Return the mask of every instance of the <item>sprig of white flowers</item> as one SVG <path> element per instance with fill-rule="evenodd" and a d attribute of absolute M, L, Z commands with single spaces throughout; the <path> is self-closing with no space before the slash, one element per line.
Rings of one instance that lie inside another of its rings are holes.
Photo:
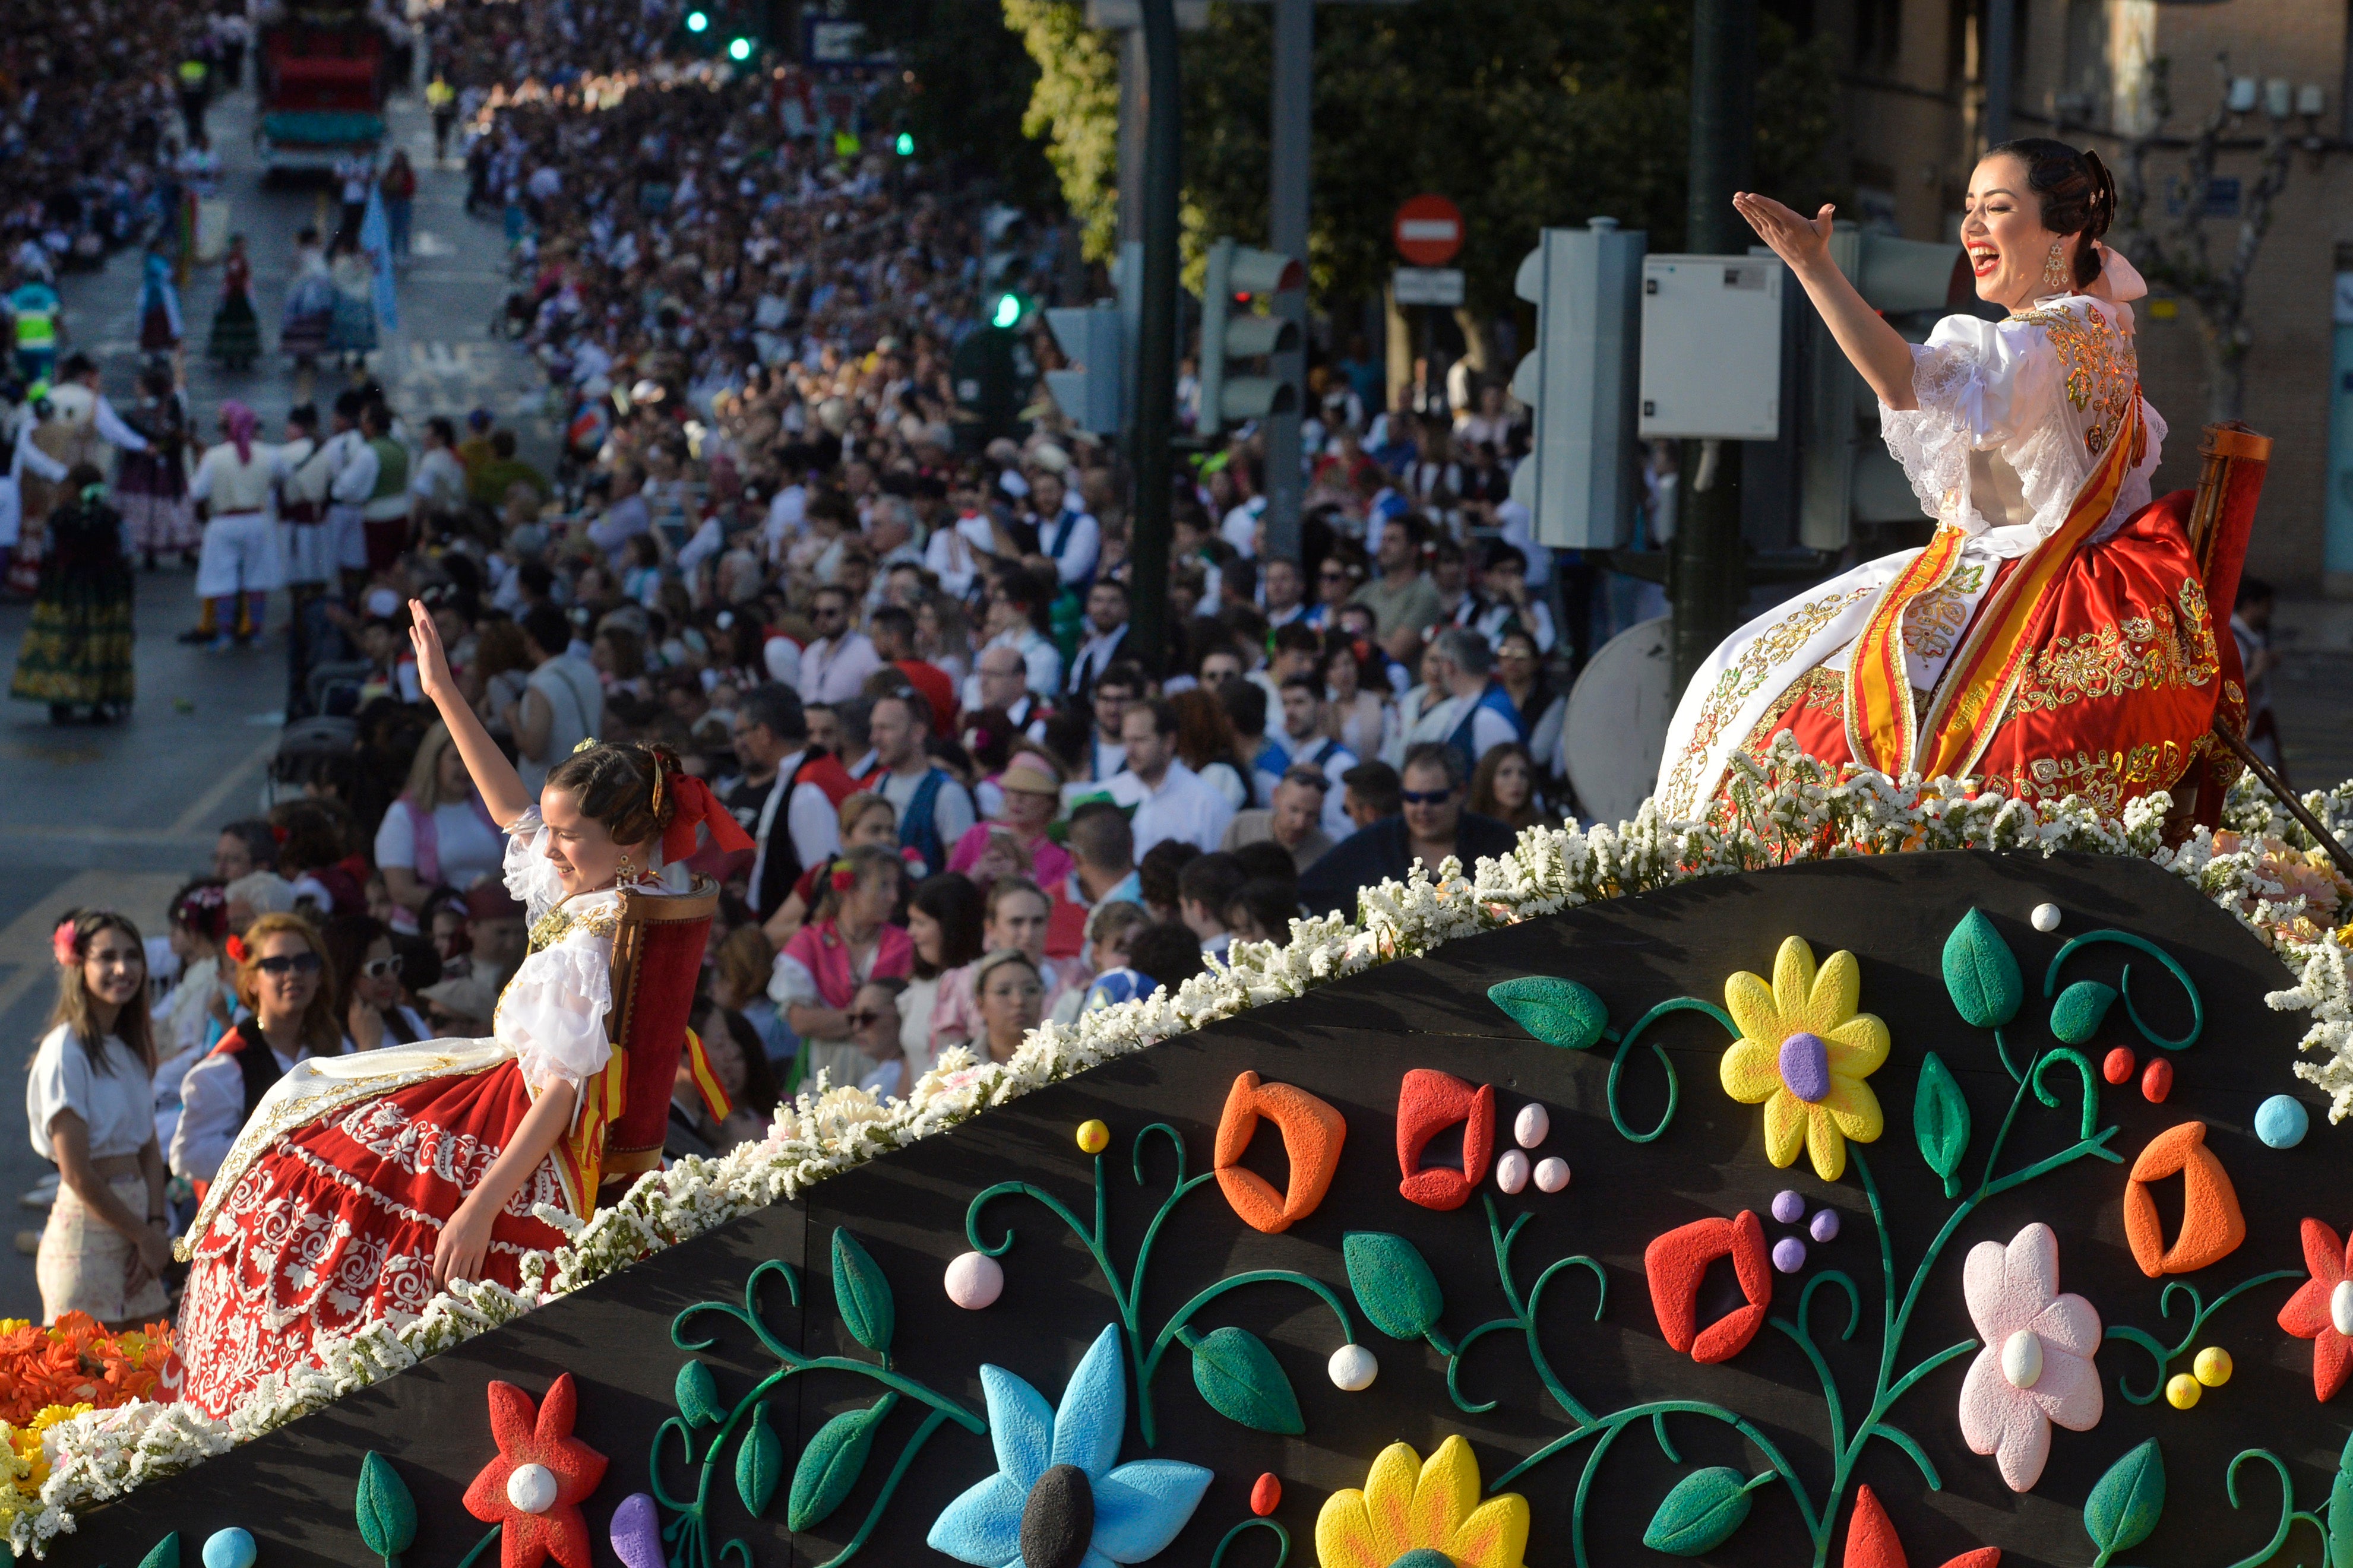
<path fill-rule="evenodd" d="M 37 1501 L 7 1521 L 10 1547 L 38 1555 L 83 1510 L 190 1467 L 661 1250 L 1066 1077 L 1170 1037 L 1449 941 L 1580 905 L 1696 879 L 1827 858 L 1953 848 L 2100 853 L 2145 858 L 2192 883 L 2274 949 L 2296 982 L 2265 998 L 2274 1009 L 2306 1008 L 2313 1018 L 2295 1072 L 2332 1095 L 2332 1121 L 2353 1113 L 2353 976 L 2333 929 L 2353 893 L 2306 836 L 2251 785 L 2232 791 L 2221 837 L 2201 829 L 2176 849 L 2161 843 L 2167 795 L 2143 796 L 2116 819 L 2073 795 L 2054 805 L 1968 793 L 1960 784 L 1832 769 L 1802 755 L 1785 733 L 1765 763 L 1734 759 L 1728 821 L 1714 824 L 1667 821 L 1651 803 L 1616 827 L 1524 830 L 1512 853 L 1466 869 L 1455 859 L 1359 890 L 1357 917 L 1294 920 L 1287 943 L 1234 942 L 1228 961 L 1169 991 L 1038 1027 L 1003 1064 L 952 1047 L 902 1100 L 819 1081 L 777 1110 L 765 1141 L 650 1173 L 586 1223 L 543 1205 L 533 1212 L 567 1237 L 556 1250 L 525 1258 L 520 1291 L 478 1282 L 436 1297 L 418 1319 L 319 1342 L 320 1363 L 265 1379 L 228 1421 L 216 1421 L 184 1405 L 139 1402 L 61 1421 L 43 1435 L 51 1469 Z M 2332 831 L 2353 831 L 2353 780 L 2306 801 Z"/>

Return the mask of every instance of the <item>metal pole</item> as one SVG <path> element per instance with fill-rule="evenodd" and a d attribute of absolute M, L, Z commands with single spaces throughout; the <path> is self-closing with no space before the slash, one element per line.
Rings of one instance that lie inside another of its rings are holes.
<path fill-rule="evenodd" d="M 2242 735 L 2231 730 L 2218 713 L 2210 729 L 2240 759 L 2299 825 L 2303 826 L 2345 876 L 2353 877 L 2353 855 L 2310 811 L 2293 789 L 2254 752 Z"/>
<path fill-rule="evenodd" d="M 1134 430 L 1130 639 L 1149 677 L 1161 674 L 1166 647 L 1168 561 L 1172 527 L 1171 447 L 1175 419 L 1176 344 L 1181 156 L 1179 68 L 1174 0 L 1141 0 L 1142 31 L 1146 66 L 1142 278 Z"/>
<path fill-rule="evenodd" d="M 1730 203 L 1733 193 L 1748 185 L 1755 120 L 1753 75 L 1757 37 L 1757 0 L 1694 0 L 1687 231 L 1689 251 L 1701 254 L 1743 254 L 1747 230 Z M 1735 442 L 1684 442 L 1678 522 L 1669 563 L 1674 686 L 1680 691 L 1725 635 L 1739 624 L 1746 594 L 1741 524 L 1740 445 Z"/>
<path fill-rule="evenodd" d="M 2015 42 L 2015 0 L 1987 0 L 1983 62 L 1985 89 L 1982 127 L 1988 149 L 2009 140 L 2011 134 Z"/>
<path fill-rule="evenodd" d="M 1273 250 L 1306 262 L 1309 226 L 1312 75 L 1315 0 L 1273 0 L 1273 64 L 1271 90 L 1270 237 Z M 1302 347 L 1297 353 L 1272 356 L 1271 374 L 1299 388 L 1300 407 L 1271 416 L 1266 425 L 1266 545 L 1269 558 L 1301 560 L 1300 519 L 1303 487 L 1301 444 L 1308 324 L 1307 294 L 1278 294 L 1274 310 L 1296 323 Z"/>
<path fill-rule="evenodd" d="M 1121 245 L 1141 240 L 1140 199 L 1140 171 L 1142 163 L 1142 104 L 1145 95 L 1145 67 L 1140 29 L 1132 27 L 1119 31 L 1120 84 L 1117 134 L 1118 176 L 1117 237 Z"/>

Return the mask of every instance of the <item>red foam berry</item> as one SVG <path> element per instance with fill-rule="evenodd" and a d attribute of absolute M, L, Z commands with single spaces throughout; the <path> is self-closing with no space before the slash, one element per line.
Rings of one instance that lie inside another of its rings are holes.
<path fill-rule="evenodd" d="M 1261 1473 L 1254 1484 L 1250 1495 L 1250 1505 L 1254 1515 L 1263 1518 L 1271 1515 L 1280 1504 L 1282 1494 L 1282 1482 L 1273 1473 Z"/>
<path fill-rule="evenodd" d="M 2137 1065 L 2135 1054 L 2129 1047 L 2118 1046 L 2109 1053 L 2104 1060 L 2103 1074 L 2108 1083 L 2120 1086 L 2131 1079 Z"/>
<path fill-rule="evenodd" d="M 2161 1103 L 2167 1099 L 2173 1085 L 2174 1073 L 2170 1062 L 2160 1057 L 2149 1062 L 2142 1076 L 2141 1089 L 2145 1098 L 2152 1103 Z"/>

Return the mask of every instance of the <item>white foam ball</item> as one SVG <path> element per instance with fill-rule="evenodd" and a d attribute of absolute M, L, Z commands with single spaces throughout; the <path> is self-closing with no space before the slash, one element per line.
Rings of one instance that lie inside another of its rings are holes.
<path fill-rule="evenodd" d="M 944 1289 L 951 1301 L 962 1309 L 976 1310 L 989 1307 L 998 1299 L 1004 1285 L 1003 1269 L 996 1259 L 977 1251 L 966 1251 L 951 1261 L 944 1273 Z"/>
<path fill-rule="evenodd" d="M 1328 1374 L 1335 1386 L 1347 1392 L 1358 1392 L 1369 1386 L 1377 1375 L 1378 1364 L 1373 1353 L 1362 1345 L 1348 1343 L 1333 1352 L 1328 1363 Z"/>
<path fill-rule="evenodd" d="M 538 1515 L 547 1512 L 555 1503 L 558 1494 L 558 1484 L 554 1476 L 546 1467 L 534 1463 L 519 1466 L 511 1473 L 506 1488 L 508 1500 L 519 1510 L 526 1514 Z"/>
<path fill-rule="evenodd" d="M 1495 1165 L 1495 1180 L 1502 1191 L 1508 1194 L 1516 1194 L 1524 1189 L 1530 1177 L 1531 1166 L 1527 1155 L 1519 1149 L 1512 1149 L 1504 1152 L 1497 1160 Z"/>
<path fill-rule="evenodd" d="M 1534 1173 L 1535 1183 L 1546 1194 L 1558 1193 L 1569 1184 L 1571 1174 L 1569 1167 L 1565 1161 L 1556 1157 L 1548 1157 L 1536 1164 Z"/>
<path fill-rule="evenodd" d="M 1542 1104 L 1531 1102 L 1521 1109 L 1514 1121 L 1514 1139 L 1523 1149 L 1534 1149 L 1544 1142 L 1549 1132 L 1549 1113 Z"/>
<path fill-rule="evenodd" d="M 2043 902 L 2036 906 L 2031 912 L 2031 923 L 2038 932 L 2049 933 L 2057 930 L 2061 924 L 2062 917 L 2060 910 L 2054 903 Z"/>

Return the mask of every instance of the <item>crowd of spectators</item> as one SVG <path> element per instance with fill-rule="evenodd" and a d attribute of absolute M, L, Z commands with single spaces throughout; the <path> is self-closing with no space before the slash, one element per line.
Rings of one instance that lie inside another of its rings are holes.
<path fill-rule="evenodd" d="M 185 889 L 159 944 L 159 1135 L 177 1175 L 207 1180 L 251 1092 L 189 1068 L 259 993 L 224 959 L 230 935 L 291 914 L 317 932 L 321 963 L 274 981 L 267 1006 L 320 1019 L 317 1051 L 489 1031 L 500 987 L 524 952 L 523 914 L 500 879 L 502 841 L 418 688 L 406 630 L 412 600 L 433 615 L 458 681 L 532 787 L 586 737 L 659 743 L 712 783 L 755 847 L 697 861 L 723 889 L 694 1019 L 737 1112 L 718 1124 L 683 1081 L 672 1115 L 679 1147 L 714 1150 L 758 1134 L 779 1095 L 820 1079 L 902 1093 L 954 1045 L 1002 1060 L 1037 1022 L 1180 984 L 1240 941 L 1284 941 L 1297 915 L 1353 909 L 1358 887 L 1457 856 L 1467 865 L 1570 807 L 1558 781 L 1565 658 L 1558 575 L 1508 497 L 1508 465 L 1525 437 L 1498 387 L 1389 409 L 1359 350 L 1314 373 L 1303 561 L 1268 553 L 1261 439 L 1249 429 L 1177 474 L 1169 578 L 1135 584 L 1129 528 L 1136 477 L 1029 384 L 1018 429 L 990 430 L 959 395 L 951 364 L 997 306 L 991 249 L 1028 244 L 1034 277 L 1065 272 L 1060 237 L 860 140 L 860 113 L 788 74 L 641 69 L 668 25 L 657 5 L 450 5 L 424 24 L 436 78 L 459 85 L 475 209 L 506 219 L 518 262 L 517 332 L 575 412 L 551 461 L 481 409 L 460 421 L 394 406 L 362 384 L 237 459 L 273 466 L 268 518 L 293 560 L 303 486 L 353 514 L 355 546 L 297 596 L 285 738 L 268 816 L 225 827 L 212 873 Z M 1130 637 L 1135 594 L 1165 596 L 1170 646 L 1148 661 Z"/>

